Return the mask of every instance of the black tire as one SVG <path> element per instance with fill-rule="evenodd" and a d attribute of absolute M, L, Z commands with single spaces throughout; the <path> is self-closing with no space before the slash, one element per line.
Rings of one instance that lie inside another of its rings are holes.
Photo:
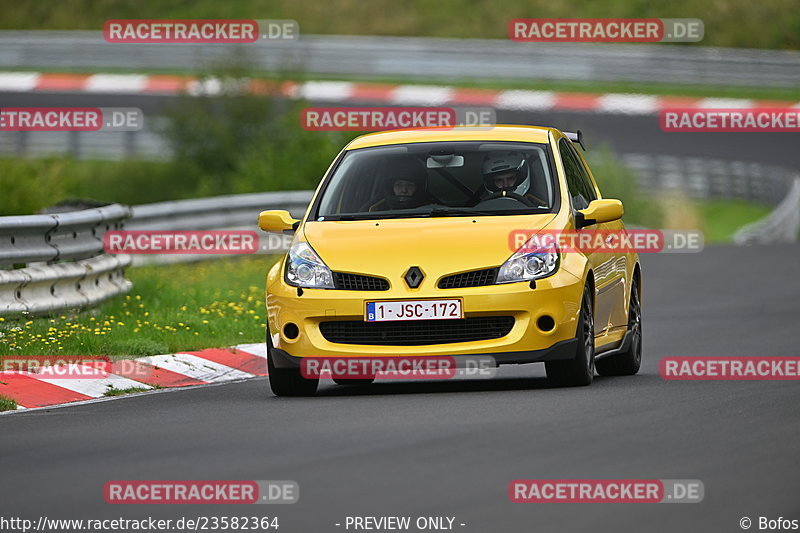
<path fill-rule="evenodd" d="M 639 277 L 635 277 L 631 289 L 631 297 L 629 308 L 628 328 L 630 332 L 630 343 L 627 350 L 618 354 L 601 359 L 596 362 L 596 368 L 599 375 L 604 376 L 614 376 L 635 375 L 640 369 L 642 354 L 642 335 L 641 312 Z"/>
<path fill-rule="evenodd" d="M 594 376 L 595 352 L 593 306 L 593 294 L 588 284 L 584 289 L 576 336 L 579 340 L 574 359 L 563 361 L 549 361 L 545 362 L 547 377 L 553 383 L 559 386 L 587 386 L 591 384 Z"/>
<path fill-rule="evenodd" d="M 368 385 L 374 382 L 375 378 L 367 379 L 359 379 L 337 378 L 332 378 L 334 382 L 340 385 Z"/>
<path fill-rule="evenodd" d="M 273 361 L 273 349 L 271 341 L 268 334 L 266 343 L 267 347 L 268 371 L 268 376 L 271 390 L 277 396 L 297 397 L 298 396 L 313 396 L 318 388 L 319 379 L 307 379 L 303 377 L 299 368 L 276 368 Z"/>

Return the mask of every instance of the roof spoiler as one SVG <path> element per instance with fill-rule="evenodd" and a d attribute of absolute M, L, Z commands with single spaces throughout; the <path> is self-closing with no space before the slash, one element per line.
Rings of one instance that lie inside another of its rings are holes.
<path fill-rule="evenodd" d="M 576 132 L 563 132 L 566 137 L 574 143 L 578 143 L 582 148 L 584 152 L 588 150 L 585 144 L 583 139 L 583 135 L 581 130 L 576 130 Z"/>

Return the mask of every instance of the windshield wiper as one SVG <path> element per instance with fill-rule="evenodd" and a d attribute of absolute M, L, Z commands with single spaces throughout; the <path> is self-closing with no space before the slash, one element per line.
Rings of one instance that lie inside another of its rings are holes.
<path fill-rule="evenodd" d="M 344 221 L 363 220 L 369 218 L 369 216 L 365 217 L 356 215 L 331 215 L 333 216 L 320 217 L 327 221 Z"/>
<path fill-rule="evenodd" d="M 347 221 L 370 220 L 392 219 L 401 218 L 411 218 L 419 216 L 426 216 L 426 213 L 411 213 L 389 214 L 380 214 L 377 213 L 373 214 L 351 215 L 333 215 L 324 217 L 324 221 Z"/>
<path fill-rule="evenodd" d="M 425 213 L 421 216 L 432 217 L 463 216 L 489 216 L 502 215 L 502 212 L 486 211 L 458 208 L 449 208 L 447 209 L 437 208 Z"/>

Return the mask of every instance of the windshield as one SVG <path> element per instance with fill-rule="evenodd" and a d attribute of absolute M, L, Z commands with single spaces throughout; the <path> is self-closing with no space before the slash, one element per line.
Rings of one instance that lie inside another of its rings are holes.
<path fill-rule="evenodd" d="M 359 149 L 346 153 L 326 185 L 318 205 L 317 220 L 348 220 L 437 216 L 476 216 L 549 213 L 554 205 L 554 189 L 546 144 L 508 142 L 489 142 L 416 143 Z"/>

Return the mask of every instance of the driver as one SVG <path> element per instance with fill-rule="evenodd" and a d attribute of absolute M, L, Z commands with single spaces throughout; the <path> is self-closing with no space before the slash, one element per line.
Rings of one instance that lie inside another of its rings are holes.
<path fill-rule="evenodd" d="M 487 193 L 482 200 L 500 196 L 522 196 L 533 205 L 546 205 L 547 203 L 530 192 L 531 184 L 531 173 L 525 157 L 521 152 L 515 151 L 490 152 L 484 159 L 482 169 L 484 184 Z"/>
<path fill-rule="evenodd" d="M 387 209 L 412 209 L 430 203 L 427 187 L 427 172 L 420 162 L 414 159 L 405 158 L 389 162 L 382 173 L 381 179 L 384 197 L 369 207 L 369 212 Z"/>

